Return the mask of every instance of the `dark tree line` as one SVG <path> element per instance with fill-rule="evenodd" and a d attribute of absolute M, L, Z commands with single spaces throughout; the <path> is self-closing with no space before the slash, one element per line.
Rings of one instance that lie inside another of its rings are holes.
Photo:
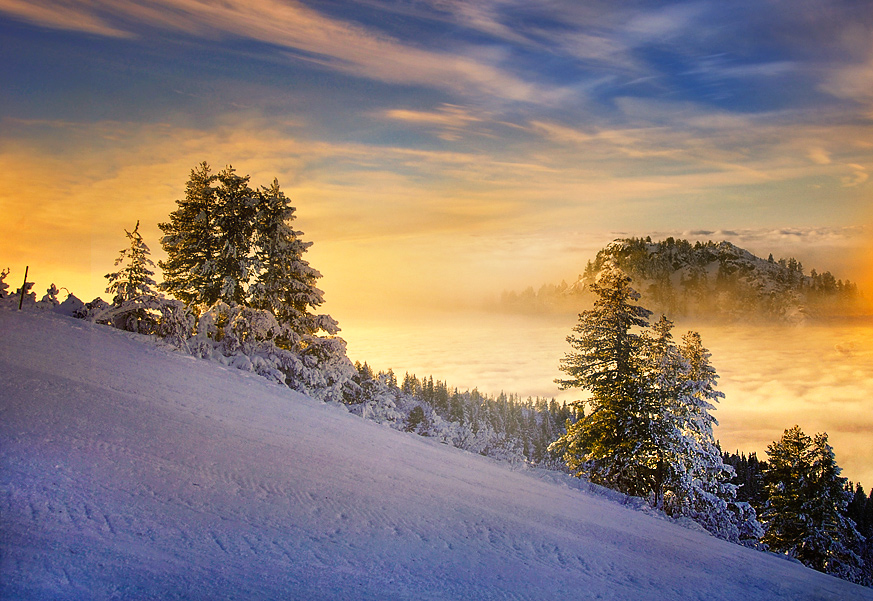
<path fill-rule="evenodd" d="M 732 482 L 737 485 L 737 499 L 750 503 L 759 512 L 766 499 L 766 494 L 764 488 L 764 471 L 767 466 L 766 461 L 759 460 L 754 452 L 747 456 L 743 453 L 730 453 L 724 452 L 723 457 L 724 463 L 730 465 L 734 468 L 734 475 Z"/>

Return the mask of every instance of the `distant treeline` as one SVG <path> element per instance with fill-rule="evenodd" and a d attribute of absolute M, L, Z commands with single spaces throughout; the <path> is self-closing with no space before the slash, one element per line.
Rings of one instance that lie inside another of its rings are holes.
<path fill-rule="evenodd" d="M 461 391 L 429 376 L 421 379 L 407 373 L 399 383 L 392 370 L 376 372 L 366 363 L 356 363 L 358 373 L 353 379 L 357 390 L 346 397 L 351 412 L 397 429 L 436 439 L 443 443 L 483 455 L 512 462 L 522 462 L 545 468 L 567 471 L 560 455 L 547 450 L 550 444 L 566 432 L 566 425 L 576 420 L 574 408 L 553 399 L 535 398 L 522 399 L 519 395 L 501 393 L 495 397 L 481 394 L 477 389 Z"/>
<path fill-rule="evenodd" d="M 530 287 L 521 292 L 503 291 L 499 301 L 501 310 L 531 313 L 571 313 L 579 311 L 592 302 L 587 287 L 594 281 L 606 262 L 612 262 L 631 277 L 645 304 L 656 312 L 672 317 L 689 316 L 720 319 L 747 319 L 752 316 L 794 322 L 817 316 L 851 314 L 859 311 L 861 298 L 856 283 L 836 278 L 828 271 L 820 273 L 813 269 L 807 274 L 802 263 L 793 258 L 763 259 L 728 242 L 695 242 L 671 238 L 656 243 L 648 237 L 617 240 L 600 251 L 573 283 L 546 284 L 537 289 Z"/>

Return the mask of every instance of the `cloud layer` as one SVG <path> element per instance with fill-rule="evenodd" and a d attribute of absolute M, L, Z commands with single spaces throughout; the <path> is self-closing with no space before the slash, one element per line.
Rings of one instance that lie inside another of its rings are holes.
<path fill-rule="evenodd" d="M 706 325 L 678 324 L 675 331 L 678 335 L 690 328 L 699 331 L 720 377 L 718 388 L 727 395 L 713 414 L 720 422 L 715 434 L 726 451 L 755 452 L 765 460 L 767 446 L 780 437 L 783 431 L 797 424 L 808 434 L 826 431 L 845 476 L 863 483 L 868 491 L 873 479 L 873 465 L 870 461 L 870 433 L 873 429 L 869 400 L 873 392 L 873 376 L 868 369 L 873 357 L 873 326 L 844 323 L 839 325 L 777 328 L 761 326 L 750 328 Z M 460 389 L 478 387 L 481 392 L 496 395 L 501 391 L 571 401 L 584 396 L 579 390 L 559 391 L 553 380 L 564 375 L 558 370 L 559 359 L 570 350 L 564 339 L 576 321 L 571 318 L 562 319 L 472 314 L 456 312 L 380 320 L 350 319 L 345 326 L 352 359 L 366 361 L 376 369 L 393 368 L 400 377 L 407 371 L 420 377 L 430 375 Z"/>

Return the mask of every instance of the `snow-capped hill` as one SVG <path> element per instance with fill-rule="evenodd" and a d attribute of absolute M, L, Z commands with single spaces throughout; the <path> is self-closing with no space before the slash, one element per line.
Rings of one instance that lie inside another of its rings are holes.
<path fill-rule="evenodd" d="M 814 571 L 778 557 L 731 544 L 632 509 L 560 474 L 522 470 L 359 418 L 338 405 L 321 403 L 250 373 L 171 352 L 145 337 L 52 314 L 0 310 L 0 599 L 554 599 L 558 598 L 649 599 L 837 600 L 873 599 L 873 591 Z"/>
<path fill-rule="evenodd" d="M 650 239 L 629 238 L 616 240 L 600 250 L 576 282 L 554 286 L 545 285 L 536 292 L 531 288 L 521 293 L 504 293 L 500 301 L 503 308 L 528 312 L 549 311 L 579 311 L 590 303 L 591 297 L 585 292 L 607 262 L 614 263 L 632 278 L 632 285 L 642 296 L 642 304 L 656 313 L 663 313 L 672 318 L 684 316 L 734 320 L 766 319 L 796 323 L 821 315 L 853 313 L 863 309 L 856 285 L 848 281 L 837 280 L 830 272 L 818 273 L 813 269 L 806 275 L 803 265 L 794 259 L 763 259 L 727 241 L 696 243 L 670 238 L 656 243 Z"/>

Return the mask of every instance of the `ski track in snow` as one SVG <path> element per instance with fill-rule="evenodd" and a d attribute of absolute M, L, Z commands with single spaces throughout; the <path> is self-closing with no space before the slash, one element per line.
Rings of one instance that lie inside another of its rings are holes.
<path fill-rule="evenodd" d="M 55 315 L 0 310 L 0 599 L 507 599 L 618 599 L 831 600 L 873 599 L 873 591 L 813 571 L 779 557 L 739 547 L 619 504 L 617 495 L 587 491 L 585 484 L 557 474 L 519 469 L 372 423 L 244 372 L 177 354 L 132 334 Z"/>

